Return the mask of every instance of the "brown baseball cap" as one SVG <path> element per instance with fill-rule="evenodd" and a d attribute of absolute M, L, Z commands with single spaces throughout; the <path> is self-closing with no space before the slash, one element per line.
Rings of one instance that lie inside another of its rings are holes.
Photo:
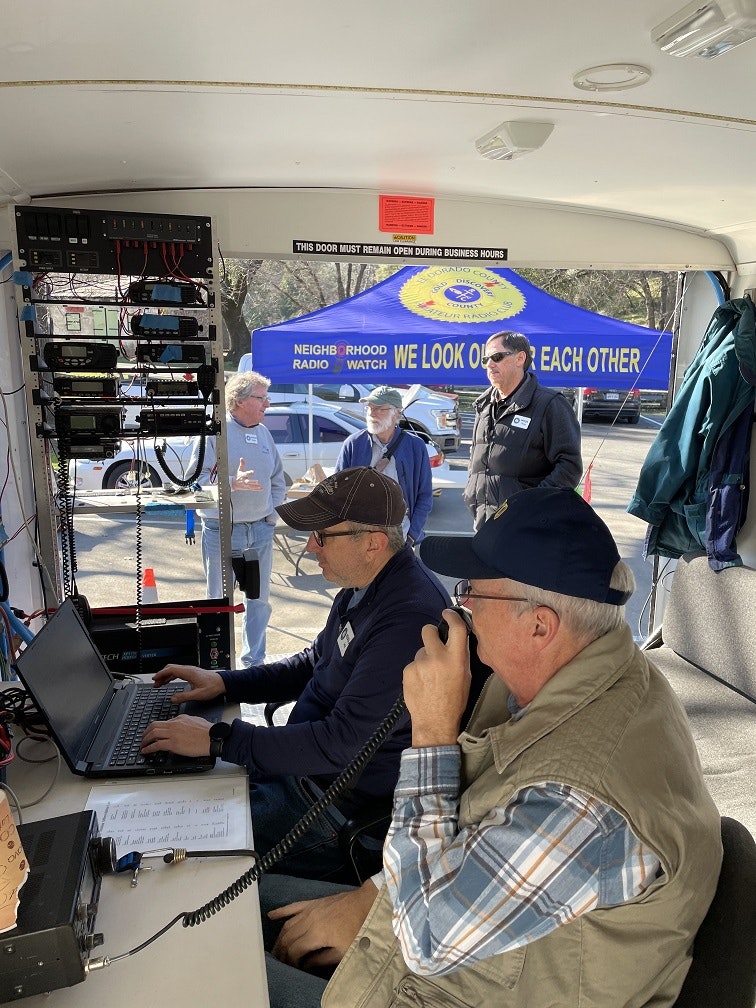
<path fill-rule="evenodd" d="M 299 531 L 313 531 L 323 529 L 345 521 L 382 526 L 401 526 L 407 509 L 400 486 L 396 481 L 369 467 L 353 467 L 336 473 L 319 483 L 311 493 L 303 498 L 280 505 L 275 509 L 289 526 Z"/>

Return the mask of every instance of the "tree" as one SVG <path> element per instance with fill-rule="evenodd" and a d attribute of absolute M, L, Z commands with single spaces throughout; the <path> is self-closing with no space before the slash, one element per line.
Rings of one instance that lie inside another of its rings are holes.
<path fill-rule="evenodd" d="M 530 282 L 552 295 L 593 312 L 656 329 L 669 329 L 672 325 L 676 298 L 678 274 L 658 271 L 619 271 L 580 269 L 558 270 L 521 269 L 517 271 Z"/>
<path fill-rule="evenodd" d="M 228 362 L 235 365 L 243 353 L 249 352 L 251 330 L 316 311 L 360 293 L 396 272 L 401 267 L 397 265 L 294 260 L 227 260 L 224 265 L 221 293 L 223 318 L 228 339 Z M 660 329 L 671 329 L 676 302 L 678 274 L 658 271 L 618 271 L 585 269 L 549 270 L 524 268 L 516 270 L 520 275 L 546 292 L 585 309 L 622 320 Z"/>
<path fill-rule="evenodd" d="M 242 354 L 249 352 L 251 330 L 313 312 L 353 296 L 391 275 L 399 267 L 361 263 L 347 263 L 324 261 L 224 260 L 221 286 L 221 301 L 223 320 L 227 338 L 225 344 L 228 364 L 236 365 Z"/>
<path fill-rule="evenodd" d="M 230 259 L 222 261 L 222 271 L 220 284 L 221 308 L 224 331 L 223 345 L 227 353 L 227 362 L 236 365 L 243 354 L 250 351 L 250 332 L 244 316 L 244 306 L 248 296 L 251 284 L 263 265 L 263 260 L 242 260 Z"/>

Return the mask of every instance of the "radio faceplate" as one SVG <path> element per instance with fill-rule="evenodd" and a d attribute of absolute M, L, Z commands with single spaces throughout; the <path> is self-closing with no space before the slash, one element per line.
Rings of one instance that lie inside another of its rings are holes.
<path fill-rule="evenodd" d="M 0 935 L 0 1002 L 4 1003 L 79 983 L 86 978 L 90 951 L 102 943 L 102 936 L 94 932 L 101 880 L 101 871 L 94 853 L 93 842 L 98 836 L 96 813 L 87 811 L 18 826 L 18 832 L 29 862 L 30 874 L 21 890 L 16 927 Z"/>
<path fill-rule="evenodd" d="M 118 353 L 117 349 L 113 344 L 88 342 L 67 342 L 50 342 L 45 344 L 43 350 L 43 358 L 48 367 L 54 370 L 71 371 L 83 370 L 106 371 L 114 370 L 117 365 Z"/>

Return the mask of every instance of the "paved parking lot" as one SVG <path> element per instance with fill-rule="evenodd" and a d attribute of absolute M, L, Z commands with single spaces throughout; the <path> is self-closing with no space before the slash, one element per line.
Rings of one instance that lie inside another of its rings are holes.
<path fill-rule="evenodd" d="M 613 531 L 623 558 L 633 567 L 639 587 L 628 607 L 629 622 L 638 638 L 646 633 L 647 601 L 651 586 L 652 564 L 641 559 L 646 525 L 624 511 L 635 487 L 638 471 L 658 428 L 658 422 L 644 418 L 638 426 L 595 424 L 583 425 L 583 456 L 586 467 L 592 460 L 592 503 Z M 77 517 L 78 589 L 95 605 L 133 604 L 135 596 L 135 534 L 133 516 Z M 324 581 L 314 560 L 304 556 L 297 575 L 287 557 L 277 549 L 274 554 L 272 593 L 273 614 L 268 632 L 268 651 L 272 654 L 292 653 L 308 644 L 323 624 L 336 589 Z M 204 597 L 204 583 L 199 544 L 186 544 L 182 514 L 146 519 L 142 530 L 143 566 L 154 568 L 161 601 Z M 472 529 L 460 490 L 446 490 L 435 499 L 427 531 L 439 533 Z M 466 467 L 471 430 L 468 424 L 463 430 L 463 450 L 449 457 L 450 466 L 461 471 Z M 444 579 L 448 587 L 457 579 Z"/>

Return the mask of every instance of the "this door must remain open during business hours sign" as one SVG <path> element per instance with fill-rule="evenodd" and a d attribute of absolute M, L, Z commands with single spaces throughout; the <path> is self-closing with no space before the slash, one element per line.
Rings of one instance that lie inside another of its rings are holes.
<path fill-rule="evenodd" d="M 505 248 L 483 247 L 457 247 L 429 245 L 348 242 L 324 240 L 303 240 L 295 239 L 292 243 L 292 252 L 298 254 L 333 256 L 354 256 L 366 258 L 374 257 L 399 259 L 450 260 L 469 260 L 485 262 L 506 262 L 509 251 Z"/>

